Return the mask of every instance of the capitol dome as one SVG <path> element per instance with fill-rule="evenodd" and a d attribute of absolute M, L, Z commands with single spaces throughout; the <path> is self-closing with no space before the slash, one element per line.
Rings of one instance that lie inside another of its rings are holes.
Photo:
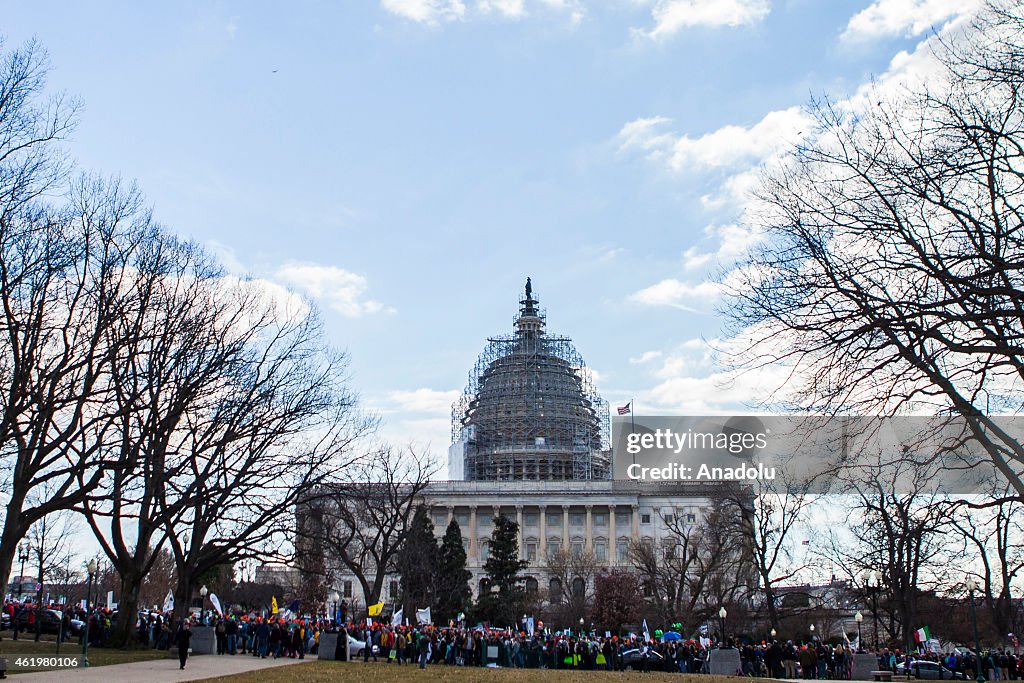
<path fill-rule="evenodd" d="M 545 318 L 533 294 L 531 282 L 528 278 L 513 335 L 492 338 L 478 360 L 463 394 L 453 407 L 453 457 L 461 457 L 463 477 L 468 480 L 566 480 L 607 479 L 610 475 L 608 443 L 608 406 L 594 390 L 591 374 L 569 338 L 548 335 L 545 330 Z"/>

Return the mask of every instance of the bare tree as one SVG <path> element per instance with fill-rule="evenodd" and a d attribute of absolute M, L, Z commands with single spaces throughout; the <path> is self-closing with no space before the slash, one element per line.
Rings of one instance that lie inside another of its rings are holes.
<path fill-rule="evenodd" d="M 1024 121 L 1020 95 L 1024 80 L 1020 47 L 1024 33 L 1024 14 L 1019 3 L 992 0 L 967 32 L 935 45 L 936 70 L 925 85 L 912 90 L 888 82 L 840 105 L 822 99 L 809 105 L 814 124 L 804 143 L 763 174 L 756 219 L 767 238 L 737 273 L 729 311 L 750 342 L 735 359 L 744 368 L 781 364 L 792 369 L 781 401 L 788 407 L 816 413 L 882 415 L 928 412 L 966 417 L 969 434 L 1020 495 L 1024 495 L 1024 446 L 989 417 L 991 412 L 1019 413 L 1024 372 L 1024 237 L 1020 229 L 1024 206 Z"/>
<path fill-rule="evenodd" d="M 325 347 L 319 318 L 305 306 L 299 307 L 264 296 L 256 283 L 226 283 L 222 295 L 234 300 L 221 321 L 230 336 L 244 340 L 244 350 L 224 371 L 228 379 L 225 388 L 186 410 L 181 418 L 180 467 L 155 498 L 161 511 L 176 510 L 165 540 L 177 563 L 176 606 L 189 604 L 197 578 L 216 567 L 255 557 L 285 561 L 293 557 L 288 544 L 294 536 L 294 507 L 312 491 L 343 476 L 349 467 L 363 457 L 351 446 L 374 424 L 357 413 L 354 396 L 347 390 L 346 357 Z"/>
<path fill-rule="evenodd" d="M 125 285 L 138 248 L 151 229 L 149 214 L 141 209 L 134 189 L 115 183 L 101 185 L 85 177 L 72 187 L 69 206 L 58 214 L 46 208 L 32 208 L 0 228 L 0 403 L 0 468 L 7 497 L 0 540 L 0 580 L 6 580 L 15 546 L 31 525 L 52 512 L 81 504 L 117 465 L 117 456 L 102 446 L 104 440 L 89 437 L 109 427 L 116 407 L 110 403 L 105 375 L 110 362 L 124 340 L 108 335 L 128 303 Z"/>
<path fill-rule="evenodd" d="M 341 569 L 352 574 L 360 584 L 366 605 L 376 604 L 381 596 L 386 577 L 395 572 L 397 557 L 410 527 L 416 506 L 422 502 L 422 494 L 434 469 L 427 457 L 411 449 L 404 453 L 385 444 L 371 453 L 360 466 L 349 470 L 346 482 L 327 485 L 311 491 L 298 512 L 298 542 L 322 548 L 329 558 L 337 558 Z"/>
<path fill-rule="evenodd" d="M 708 618 L 723 605 L 733 604 L 747 592 L 756 579 L 755 570 L 746 541 L 737 531 L 742 527 L 738 518 L 740 511 L 725 495 L 711 495 L 700 519 L 692 521 L 676 514 L 669 519 L 662 515 L 662 522 L 668 532 L 659 545 L 648 539 L 635 539 L 630 542 L 627 553 L 630 562 L 638 573 L 648 602 L 663 623 L 683 622 L 692 627 Z"/>
<path fill-rule="evenodd" d="M 997 505 L 980 510 L 961 505 L 956 506 L 951 522 L 966 545 L 964 554 L 976 560 L 965 568 L 968 574 L 975 576 L 981 595 L 990 615 L 989 620 L 994 630 L 993 635 L 998 639 L 1011 632 L 1017 633 L 1020 607 L 1015 597 L 1018 583 L 1024 569 L 1024 509 L 1020 502 L 1008 499 L 1007 484 L 999 482 L 989 494 L 992 499 L 999 501 Z"/>
<path fill-rule="evenodd" d="M 594 578 L 601 566 L 592 552 L 584 550 L 580 551 L 560 547 L 548 555 L 545 564 L 548 573 L 553 577 L 558 579 L 559 595 L 550 597 L 553 601 L 557 599 L 561 614 L 558 623 L 575 625 L 580 619 L 588 617 L 591 613 L 594 590 Z"/>
<path fill-rule="evenodd" d="M 109 642 L 123 646 L 136 639 L 135 617 L 143 583 L 163 549 L 168 534 L 188 504 L 197 481 L 183 495 L 164 497 L 158 506 L 158 495 L 173 481 L 180 484 L 190 456 L 188 431 L 183 428 L 186 413 L 195 413 L 217 396 L 232 390 L 230 371 L 234 362 L 245 352 L 246 336 L 236 327 L 245 323 L 245 316 L 223 292 L 220 271 L 195 244 L 185 243 L 165 233 L 153 231 L 134 264 L 130 303 L 107 334 L 120 341 L 119 350 L 111 359 L 105 379 L 116 416 L 110 424 L 100 425 L 90 437 L 106 443 L 118 465 L 98 490 L 83 501 L 81 509 L 105 555 L 121 577 L 119 617 Z M 226 320 L 231 308 L 236 318 Z"/>
<path fill-rule="evenodd" d="M 757 582 L 749 587 L 750 592 L 762 592 L 770 626 L 775 629 L 780 623 L 780 603 L 777 587 L 791 582 L 800 572 L 808 567 L 808 563 L 797 561 L 791 532 L 798 523 L 804 520 L 805 513 L 813 498 L 809 494 L 811 481 L 789 481 L 784 468 L 777 479 L 758 479 L 750 486 L 731 486 L 722 492 L 726 505 L 735 508 L 734 514 L 725 516 L 736 525 L 735 534 L 749 552 L 751 563 Z"/>
<path fill-rule="evenodd" d="M 854 583 L 866 571 L 880 575 L 878 603 L 885 615 L 883 621 L 892 639 L 906 647 L 910 645 L 922 592 L 949 585 L 952 561 L 958 556 L 957 547 L 948 543 L 951 508 L 941 490 L 941 473 L 938 466 L 928 470 L 911 461 L 885 462 L 880 465 L 866 466 L 850 472 L 842 491 L 854 500 L 849 512 L 849 522 L 834 530 L 826 551 L 835 564 Z"/>

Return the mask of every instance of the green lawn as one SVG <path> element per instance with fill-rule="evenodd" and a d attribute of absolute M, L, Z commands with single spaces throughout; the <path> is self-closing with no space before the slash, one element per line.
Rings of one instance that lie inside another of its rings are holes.
<path fill-rule="evenodd" d="M 165 651 L 149 649 L 125 650 L 91 647 L 88 653 L 90 666 L 101 666 L 164 658 L 168 655 Z M 52 656 L 56 654 L 56 644 L 54 635 L 44 636 L 40 642 L 35 642 L 31 633 L 28 638 L 21 637 L 17 642 L 6 637 L 0 643 L 0 655 L 10 658 L 20 655 L 35 655 Z M 81 648 L 76 639 L 61 644 L 60 651 L 61 655 L 81 654 Z"/>
<path fill-rule="evenodd" d="M 330 661 L 315 662 L 257 671 L 244 674 L 208 679 L 199 683 L 363 683 L 371 680 L 375 683 L 398 683 L 408 681 L 430 681 L 434 683 L 602 683 L 738 683 L 736 678 L 701 675 L 687 675 L 663 673 L 651 673 L 520 669 L 492 669 L 469 667 L 429 666 L 425 672 L 412 665 L 347 663 Z"/>

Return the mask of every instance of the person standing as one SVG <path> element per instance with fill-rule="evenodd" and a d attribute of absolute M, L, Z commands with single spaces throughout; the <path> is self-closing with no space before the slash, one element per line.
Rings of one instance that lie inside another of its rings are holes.
<path fill-rule="evenodd" d="M 190 641 L 192 633 L 188 622 L 183 620 L 180 625 L 175 639 L 178 649 L 178 653 L 180 665 L 180 669 L 184 670 L 189 652 Z"/>
<path fill-rule="evenodd" d="M 418 645 L 419 659 L 419 669 L 425 669 L 430 653 L 430 645 L 431 647 L 430 639 L 426 633 L 421 633 Z"/>

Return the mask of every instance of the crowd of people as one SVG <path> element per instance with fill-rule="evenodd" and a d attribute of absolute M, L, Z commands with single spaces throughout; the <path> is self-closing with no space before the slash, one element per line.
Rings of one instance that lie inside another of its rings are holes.
<path fill-rule="evenodd" d="M 738 676 L 847 681 L 851 678 L 855 652 L 850 643 L 829 644 L 816 640 L 809 642 L 779 641 L 709 643 L 696 639 L 667 640 L 647 634 L 626 636 L 548 630 L 531 634 L 498 629 L 425 626 L 390 626 L 384 623 L 360 624 L 350 622 L 344 626 L 348 640 L 355 641 L 353 653 L 365 661 L 385 661 L 400 664 L 525 668 L 664 671 L 696 674 L 708 672 L 711 651 L 720 648 L 739 650 Z M 217 655 L 245 655 L 264 658 L 299 658 L 318 653 L 322 632 L 340 632 L 339 626 L 323 618 L 237 613 L 222 615 L 215 613 L 192 614 L 172 625 L 170 614 L 157 611 L 140 611 L 137 623 L 137 638 L 142 645 L 160 649 L 177 648 L 184 668 L 195 626 L 212 627 Z M 916 662 L 929 662 L 943 667 L 946 678 L 976 679 L 979 668 L 986 681 L 1024 680 L 1024 658 L 1007 649 L 982 651 L 980 658 L 965 648 L 946 653 L 910 652 L 884 648 L 877 653 L 876 669 L 903 673 Z M 91 646 L 106 646 L 118 613 L 100 606 L 88 613 L 80 606 L 47 605 L 43 608 L 59 615 L 59 635 L 62 640 L 89 638 Z M 4 625 L 13 631 L 12 639 L 36 634 L 41 611 L 33 602 L 4 601 Z M 338 646 L 337 659 L 348 659 Z"/>

